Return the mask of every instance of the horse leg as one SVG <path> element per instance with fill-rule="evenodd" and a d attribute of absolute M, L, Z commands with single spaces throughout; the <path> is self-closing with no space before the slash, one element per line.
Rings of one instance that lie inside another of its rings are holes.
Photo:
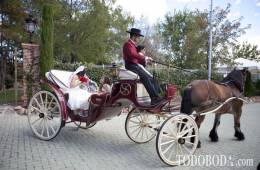
<path fill-rule="evenodd" d="M 240 128 L 240 119 L 242 111 L 242 107 L 240 107 L 234 114 L 234 126 L 235 132 L 234 136 L 237 137 L 238 140 L 244 140 L 245 138 L 243 133 Z"/>
<path fill-rule="evenodd" d="M 195 119 L 196 124 L 197 124 L 199 130 L 201 124 L 204 120 L 205 119 L 205 115 L 201 115 L 203 116 L 197 116 Z M 197 148 L 200 148 L 201 147 L 201 143 L 200 140 L 199 140 Z M 196 138 L 192 137 L 190 140 L 191 143 L 194 143 L 194 139 Z M 194 132 L 193 130 L 192 135 L 195 135 L 195 131 Z"/>
<path fill-rule="evenodd" d="M 218 138 L 217 129 L 220 124 L 220 121 L 221 113 L 217 113 L 215 114 L 215 118 L 214 122 L 213 127 L 210 132 L 209 137 L 210 137 L 212 142 L 217 142 L 218 140 Z"/>

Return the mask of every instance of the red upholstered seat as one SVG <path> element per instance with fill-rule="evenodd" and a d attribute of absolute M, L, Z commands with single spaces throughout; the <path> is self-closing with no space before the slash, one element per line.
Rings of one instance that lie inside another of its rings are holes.
<path fill-rule="evenodd" d="M 94 105 L 95 106 L 101 106 L 103 105 L 109 100 L 110 94 L 109 92 L 101 92 L 103 93 L 99 93 L 91 95 L 90 100 L 90 104 Z"/>

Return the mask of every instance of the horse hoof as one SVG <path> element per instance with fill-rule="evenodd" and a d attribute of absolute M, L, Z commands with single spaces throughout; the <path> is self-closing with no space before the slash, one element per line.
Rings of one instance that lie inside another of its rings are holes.
<path fill-rule="evenodd" d="M 197 147 L 197 148 L 201 148 L 201 142 L 199 140 Z"/>
<path fill-rule="evenodd" d="M 214 131 L 210 131 L 209 137 L 210 137 L 212 142 L 218 142 L 218 136 Z"/>
<path fill-rule="evenodd" d="M 236 131 L 234 135 L 236 137 L 237 137 L 238 140 L 244 140 L 245 138 L 243 133 L 242 132 L 238 132 Z"/>

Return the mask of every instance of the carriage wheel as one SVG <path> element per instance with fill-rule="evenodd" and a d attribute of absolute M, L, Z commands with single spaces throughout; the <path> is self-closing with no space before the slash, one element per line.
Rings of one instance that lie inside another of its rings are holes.
<path fill-rule="evenodd" d="M 167 119 L 162 125 L 157 135 L 156 144 L 156 146 L 157 152 L 161 160 L 165 163 L 172 166 L 180 165 L 184 163 L 189 160 L 189 159 L 195 151 L 197 147 L 199 138 L 199 134 L 197 125 L 193 118 L 187 115 L 182 114 L 178 114 Z M 194 138 L 194 141 L 191 140 L 191 138 Z"/>
<path fill-rule="evenodd" d="M 39 138 L 43 140 L 49 140 L 55 137 L 59 132 L 62 126 L 62 121 L 61 108 L 58 100 L 56 96 L 53 94 L 47 91 L 40 91 L 35 94 L 31 99 L 28 108 L 28 120 L 31 128 L 34 134 Z"/>
<path fill-rule="evenodd" d="M 128 137 L 133 141 L 137 143 L 144 143 L 148 142 L 153 139 L 156 135 L 156 130 L 154 130 L 154 128 L 158 127 L 160 123 L 160 118 L 157 116 L 143 112 L 136 108 L 137 109 L 133 109 L 127 116 L 125 124 L 125 130 Z"/>
<path fill-rule="evenodd" d="M 96 125 L 96 122 L 90 123 L 88 126 L 87 123 L 83 122 L 74 121 L 74 124 L 78 127 L 82 129 L 88 129 Z"/>

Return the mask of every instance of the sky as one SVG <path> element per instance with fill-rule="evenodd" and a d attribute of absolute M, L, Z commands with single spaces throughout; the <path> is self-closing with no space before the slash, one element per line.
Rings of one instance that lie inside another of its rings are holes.
<path fill-rule="evenodd" d="M 116 4 L 122 6 L 123 10 L 133 16 L 137 19 L 141 19 L 141 16 L 147 20 L 148 24 L 153 25 L 159 20 L 163 19 L 165 14 L 169 12 L 171 13 L 175 10 L 180 10 L 187 9 L 191 10 L 196 9 L 202 10 L 207 9 L 209 10 L 210 6 L 210 0 L 117 0 Z M 251 28 L 246 31 L 246 33 L 239 38 L 239 42 L 247 41 L 253 44 L 258 45 L 258 49 L 260 49 L 260 0 L 213 0 L 213 8 L 217 6 L 223 8 L 225 8 L 229 2 L 231 5 L 231 11 L 229 16 L 228 16 L 230 20 L 237 19 L 243 15 L 243 20 L 241 21 L 242 27 L 251 24 Z"/>

